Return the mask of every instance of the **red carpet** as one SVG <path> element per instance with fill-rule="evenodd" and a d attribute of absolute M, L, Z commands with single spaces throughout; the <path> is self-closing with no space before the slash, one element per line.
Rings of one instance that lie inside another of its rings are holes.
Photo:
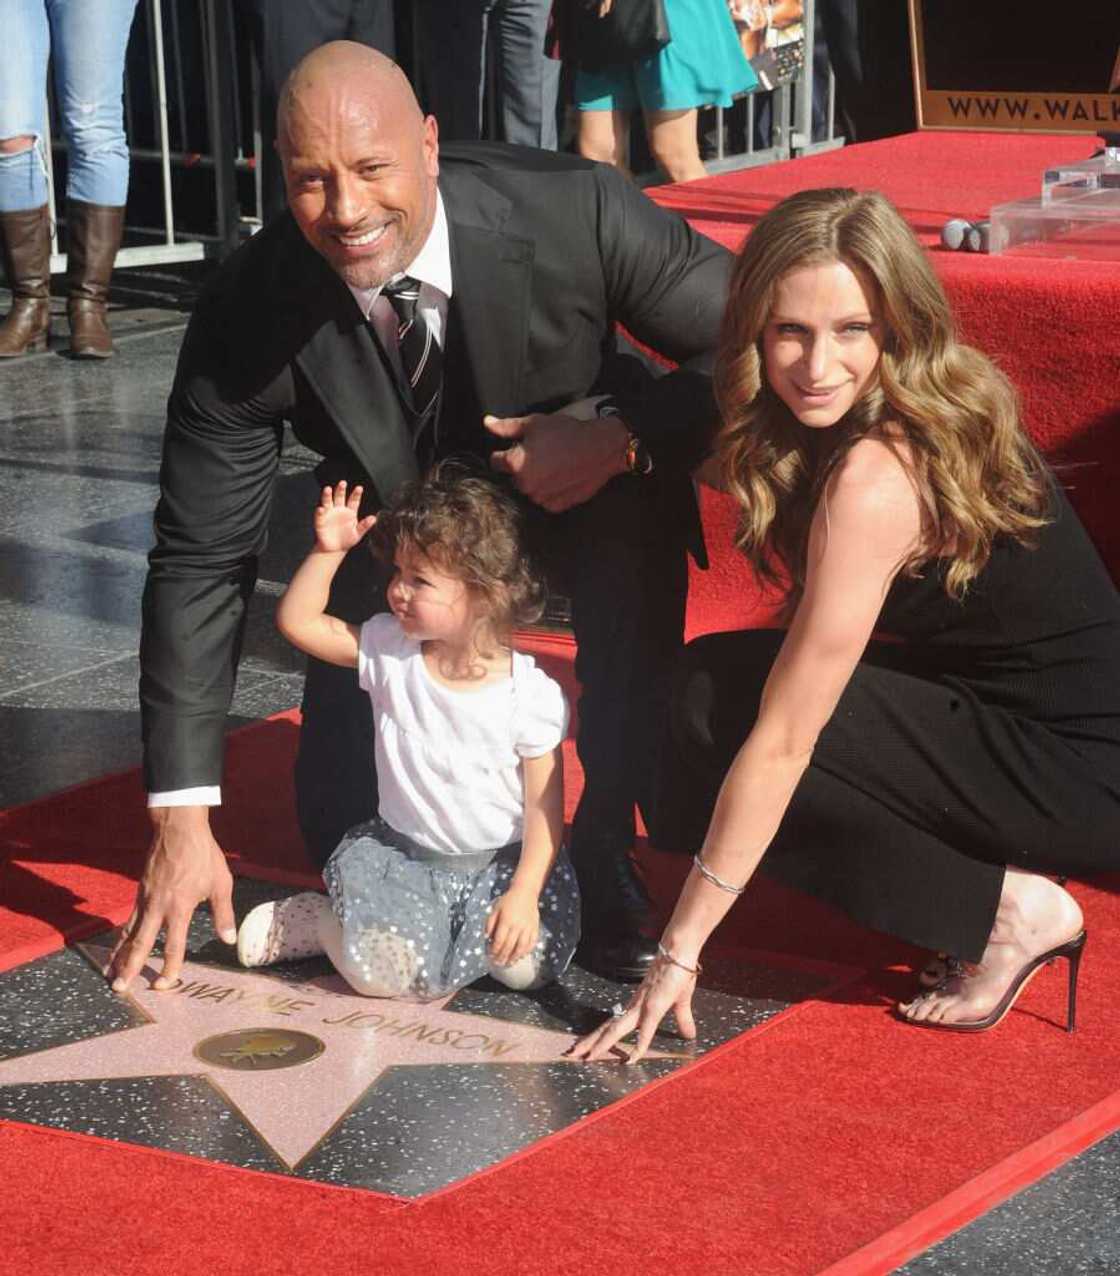
<path fill-rule="evenodd" d="M 1120 974 L 1120 896 L 1101 888 L 1078 887 L 1092 933 L 1082 975 L 1080 1030 L 1071 1038 L 1062 1031 L 1064 972 L 1043 972 L 999 1030 L 976 1039 L 922 1033 L 894 1021 L 888 1006 L 909 986 L 901 968 L 914 954 L 813 902 L 759 880 L 721 932 L 721 944 L 862 967 L 868 974 L 832 996 L 783 1015 L 677 1075 L 457 1186 L 414 1203 L 254 1173 L 174 1155 L 16 1124 L 0 1124 L 0 1155 L 16 1191 L 5 1195 L 6 1256 L 17 1271 L 194 1272 L 358 1272 L 413 1273 L 427 1265 L 446 1271 L 628 1273 L 663 1266 L 677 1273 L 816 1273 L 838 1263 L 844 1276 L 885 1271 L 1120 1124 L 1120 1040 L 1114 1030 L 1113 989 Z M 145 830 L 136 775 L 91 784 L 0 816 L 5 856 L 0 967 L 10 966 L 127 915 Z M 289 772 L 296 726 L 283 717 L 245 729 L 231 738 L 229 800 L 220 836 L 253 875 L 253 852 L 296 881 L 310 877 L 297 847 L 289 801 L 275 781 Z M 659 901 L 669 903 L 688 861 L 647 852 L 646 863 Z"/>
<path fill-rule="evenodd" d="M 921 1032 L 895 1021 L 888 1008 L 909 986 L 903 970 L 914 954 L 812 902 L 759 880 L 720 931 L 721 943 L 861 968 L 867 975 L 838 993 L 777 1018 L 689 1068 L 485 1173 L 413 1204 L 16 1124 L 0 1124 L 0 1154 L 7 1173 L 5 1259 L 13 1269 L 32 1272 L 195 1273 L 439 1272 L 644 1273 L 865 1276 L 885 1272 L 1120 1125 L 1120 1049 L 1112 1000 L 1120 973 L 1120 894 L 1105 886 L 1074 886 L 1090 926 L 1076 1035 L 1063 1033 L 1065 970 L 1043 971 L 999 1030 L 974 1038 Z M 1120 522 L 1115 516 L 1116 450 L 1102 441 L 1115 426 L 1120 357 L 1114 335 L 1120 266 L 938 253 L 935 258 L 970 340 L 997 356 L 1023 389 L 1029 426 L 1050 451 L 1072 459 L 1073 498 L 1114 572 L 1120 561 Z M 982 216 L 992 203 L 1031 193 L 1047 159 L 1089 152 L 1090 139 L 928 134 L 899 138 L 656 193 L 729 244 L 775 199 L 801 186 L 841 184 L 880 188 L 893 197 L 929 241 L 949 216 Z M 147 834 L 138 777 L 130 773 L 1 814 L 0 970 L 121 920 L 128 912 Z M 248 728 L 231 738 L 219 838 L 245 871 L 306 880 L 290 798 L 277 779 L 289 773 L 296 728 L 290 716 Z M 715 570 L 695 578 L 688 625 L 696 633 L 761 617 L 751 582 L 727 546 L 728 509 L 713 498 L 704 507 Z M 688 861 L 646 852 L 645 864 L 659 902 L 669 904 Z M 564 665 L 565 643 L 549 643 L 555 665 Z M 569 808 L 580 779 L 569 758 Z"/>

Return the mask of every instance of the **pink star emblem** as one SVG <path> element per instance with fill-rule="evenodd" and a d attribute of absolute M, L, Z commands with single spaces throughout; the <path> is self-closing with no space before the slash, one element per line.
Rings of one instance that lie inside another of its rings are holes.
<path fill-rule="evenodd" d="M 66 1081 L 184 1075 L 203 1076 L 288 1167 L 296 1168 L 388 1068 L 431 1064 L 566 1062 L 564 1052 L 574 1039 L 570 1034 L 445 1009 L 451 998 L 422 1004 L 371 999 L 355 995 L 340 977 L 331 973 L 296 985 L 265 973 L 187 963 L 175 988 L 158 993 L 139 980 L 127 998 L 148 1022 L 131 1028 L 0 1062 L 0 1086 Z M 94 964 L 103 966 L 110 950 L 105 945 L 81 945 Z"/>

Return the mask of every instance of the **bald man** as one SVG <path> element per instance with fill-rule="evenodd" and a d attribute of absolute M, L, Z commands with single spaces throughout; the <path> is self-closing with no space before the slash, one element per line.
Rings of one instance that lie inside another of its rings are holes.
<path fill-rule="evenodd" d="M 219 936 L 231 943 L 235 932 L 226 859 L 209 829 L 209 807 L 219 802 L 223 735 L 245 619 L 265 538 L 284 420 L 322 459 L 320 481 L 361 483 L 374 510 L 432 458 L 461 453 L 484 459 L 525 495 L 538 516 L 544 550 L 572 602 L 582 694 L 577 744 L 587 779 L 570 846 L 584 898 L 583 962 L 615 978 L 640 979 L 656 951 L 644 928 L 649 901 L 632 863 L 635 802 L 648 806 L 657 726 L 669 670 L 681 642 L 688 547 L 701 551 L 690 470 L 707 451 L 716 420 L 707 363 L 718 332 L 730 261 L 725 252 L 649 201 L 612 169 L 554 153 L 490 144 L 439 147 L 435 120 L 422 116 L 406 79 L 392 62 L 364 46 L 339 42 L 314 51 L 294 71 L 280 102 L 278 136 L 290 210 L 229 258 L 199 301 L 183 345 L 169 403 L 154 547 L 143 605 L 141 701 L 153 838 L 134 913 L 112 965 L 114 987 L 124 988 L 140 971 L 161 927 L 167 930 L 161 988 L 177 978 L 192 910 L 208 899 Z M 324 861 L 346 829 L 377 812 L 370 707 L 350 671 L 309 663 L 296 782 L 300 821 L 313 854 Z M 418 413 L 403 379 L 396 316 L 381 287 L 404 274 L 419 282 L 419 316 L 441 348 L 442 388 L 432 413 Z M 377 585 L 368 553 L 349 555 L 331 603 L 333 613 L 358 622 L 375 610 Z M 616 347 L 615 323 L 683 366 L 656 380 Z"/>

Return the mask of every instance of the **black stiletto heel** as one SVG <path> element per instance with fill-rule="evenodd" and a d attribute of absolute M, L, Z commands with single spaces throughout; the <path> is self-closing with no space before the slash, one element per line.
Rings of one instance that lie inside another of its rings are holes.
<path fill-rule="evenodd" d="M 1080 935 L 1055 953 L 1059 956 L 1063 955 L 1067 958 L 1068 966 L 1067 1032 L 1072 1033 L 1075 1027 L 1077 992 L 1080 965 L 1087 933 L 1083 930 Z"/>
<path fill-rule="evenodd" d="M 1088 933 L 1083 930 L 1070 940 L 1036 957 L 1020 969 L 1003 996 L 990 1013 L 981 1020 L 955 1023 L 911 1019 L 898 1011 L 900 1017 L 913 1026 L 935 1030 L 955 1032 L 980 1032 L 996 1026 L 1012 1008 L 1024 989 L 1040 968 L 1064 956 L 1069 965 L 1067 1009 L 1067 1031 L 1072 1032 L 1075 1026 L 1077 985 L 1081 960 Z"/>

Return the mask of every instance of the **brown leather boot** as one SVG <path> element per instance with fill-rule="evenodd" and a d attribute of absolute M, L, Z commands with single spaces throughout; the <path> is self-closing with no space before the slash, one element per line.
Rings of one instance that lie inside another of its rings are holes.
<path fill-rule="evenodd" d="M 48 205 L 36 209 L 0 213 L 0 232 L 6 276 L 13 295 L 12 307 L 0 327 L 0 357 L 11 358 L 48 347 L 50 330 L 50 231 Z"/>
<path fill-rule="evenodd" d="M 67 307 L 71 333 L 71 356 L 79 358 L 108 358 L 114 353 L 107 318 L 107 306 L 110 277 L 123 232 L 124 207 L 97 205 L 70 199 L 68 206 L 68 271 L 69 296 Z"/>

